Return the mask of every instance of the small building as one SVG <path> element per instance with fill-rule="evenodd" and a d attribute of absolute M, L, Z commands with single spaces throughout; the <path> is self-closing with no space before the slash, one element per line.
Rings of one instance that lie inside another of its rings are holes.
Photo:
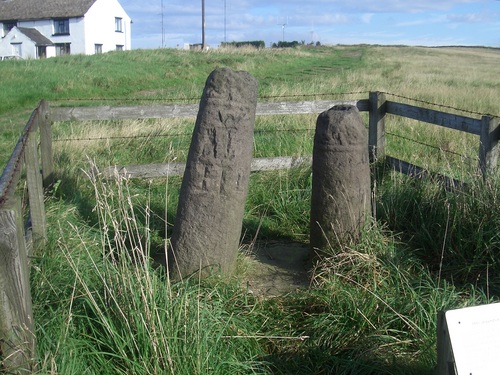
<path fill-rule="evenodd" d="M 0 43 L 0 55 L 4 58 L 22 58 L 26 59 L 51 57 L 55 56 L 56 52 L 54 43 L 50 40 L 41 34 L 38 30 L 33 28 L 13 27 Z"/>
<path fill-rule="evenodd" d="M 68 54 L 89 54 L 103 53 L 115 50 L 131 50 L 131 19 L 117 0 L 0 0 L 0 56 L 14 56 L 22 58 L 36 58 L 56 56 Z"/>

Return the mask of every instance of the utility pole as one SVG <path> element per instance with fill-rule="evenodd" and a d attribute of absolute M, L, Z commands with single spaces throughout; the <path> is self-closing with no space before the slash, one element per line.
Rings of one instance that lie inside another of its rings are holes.
<path fill-rule="evenodd" d="M 202 0 L 202 50 L 204 50 L 206 49 L 205 36 L 205 0 Z"/>

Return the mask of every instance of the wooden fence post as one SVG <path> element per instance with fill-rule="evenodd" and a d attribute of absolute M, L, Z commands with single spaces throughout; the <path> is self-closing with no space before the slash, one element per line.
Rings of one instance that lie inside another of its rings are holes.
<path fill-rule="evenodd" d="M 47 238 L 47 230 L 45 213 L 43 183 L 39 165 L 36 131 L 32 131 L 27 134 L 28 139 L 24 155 L 24 157 L 26 168 L 26 175 L 28 190 L 30 214 L 34 244 L 39 241 L 45 242 Z M 38 111 L 32 121 L 41 121 L 40 111 L 37 108 Z"/>
<path fill-rule="evenodd" d="M 385 94 L 378 92 L 369 92 L 369 104 L 370 102 L 369 111 L 369 157 L 371 163 L 376 161 L 380 158 L 384 156 L 385 152 L 385 103 L 386 101 Z"/>
<path fill-rule="evenodd" d="M 0 365 L 0 370 L 6 373 L 31 374 L 34 368 L 35 344 L 35 338 L 33 326 L 31 294 L 29 280 L 29 273 L 23 229 L 21 206 L 19 198 L 10 198 L 0 208 L 0 351 L 3 361 Z"/>
<path fill-rule="evenodd" d="M 49 188 L 54 182 L 54 170 L 52 146 L 52 120 L 50 116 L 50 109 L 49 104 L 46 100 L 42 100 L 39 105 L 40 117 L 40 140 L 41 158 L 43 182 L 44 188 Z"/>
<path fill-rule="evenodd" d="M 479 157 L 479 168 L 484 178 L 489 175 L 493 175 L 497 171 L 498 151 L 498 143 L 500 136 L 500 119 L 487 116 L 482 116 L 482 124 L 480 136 Z"/>

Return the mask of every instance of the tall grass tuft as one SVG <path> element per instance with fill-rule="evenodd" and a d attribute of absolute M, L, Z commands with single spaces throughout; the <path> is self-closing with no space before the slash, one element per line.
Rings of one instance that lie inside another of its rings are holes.
<path fill-rule="evenodd" d="M 414 249 L 414 253 L 440 278 L 445 278 L 459 285 L 465 285 L 471 283 L 487 292 L 498 296 L 500 286 L 496 277 L 500 271 L 499 265 L 497 260 L 500 252 L 500 238 L 498 233 L 500 206 L 498 196 L 500 187 L 497 181 L 490 179 L 486 181 L 472 177 L 466 187 L 461 189 L 457 188 L 450 191 L 437 181 L 419 181 L 393 173 L 391 178 L 387 179 L 385 188 L 380 189 L 378 213 L 391 229 L 402 233 L 404 238 Z"/>
<path fill-rule="evenodd" d="M 61 238 L 58 244 L 62 255 L 57 259 L 61 268 L 70 270 L 46 279 L 54 288 L 62 282 L 69 289 L 64 293 L 68 298 L 65 303 L 58 302 L 54 304 L 61 317 L 45 322 L 40 329 L 56 331 L 55 326 L 60 325 L 59 341 L 52 344 L 42 343 L 44 359 L 41 368 L 50 373 L 159 374 L 195 374 L 262 373 L 266 364 L 255 360 L 261 353 L 254 339 L 242 340 L 235 346 L 227 337 L 246 332 L 247 326 L 241 316 L 246 309 L 235 311 L 231 300 L 240 300 L 241 291 L 236 285 L 214 278 L 207 280 L 188 280 L 182 283 L 172 283 L 161 268 L 155 269 L 149 256 L 149 215 L 148 202 L 141 202 L 143 209 L 139 210 L 141 198 L 130 194 L 127 180 L 120 178 L 113 182 L 103 180 L 95 168 L 91 168 L 90 178 L 94 187 L 96 202 L 95 210 L 99 220 L 99 227 L 92 240 L 79 224 L 69 224 L 72 241 Z M 56 299 L 58 293 L 44 298 Z M 59 280 L 64 275 L 66 281 Z M 47 314 L 40 319 L 48 319 Z"/>
<path fill-rule="evenodd" d="M 318 349 L 330 355 L 331 373 L 352 374 L 432 374 L 436 359 L 436 317 L 438 311 L 484 300 L 484 298 L 475 299 L 466 293 L 461 294 L 451 283 L 444 282 L 439 286 L 425 266 L 412 254 L 412 250 L 386 228 L 375 222 L 368 227 L 359 243 L 336 246 L 317 266 L 314 277 L 316 289 L 309 298 L 310 308 L 305 326 L 309 335 L 318 337 Z"/>

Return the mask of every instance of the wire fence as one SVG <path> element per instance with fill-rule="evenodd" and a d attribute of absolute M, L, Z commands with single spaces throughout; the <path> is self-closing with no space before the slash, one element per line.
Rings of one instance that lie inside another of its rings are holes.
<path fill-rule="evenodd" d="M 123 103 L 130 102 L 146 102 L 169 103 L 183 103 L 190 102 L 195 103 L 199 101 L 200 97 L 180 98 L 182 97 L 162 97 L 148 98 L 143 97 L 139 98 L 62 98 L 50 102 L 54 104 L 58 103 L 79 102 L 119 102 Z M 259 96 L 259 101 L 270 101 L 288 99 L 297 99 L 301 98 L 305 99 L 320 98 L 343 97 L 355 95 L 362 95 L 367 96 L 370 91 L 353 91 L 349 92 L 334 92 L 303 94 L 275 95 L 265 95 Z M 403 99 L 413 103 L 417 103 L 445 110 L 451 110 L 453 111 L 476 116 L 481 116 L 485 115 L 493 117 L 500 117 L 499 114 L 484 113 L 456 107 L 440 103 L 435 103 L 427 100 L 419 99 L 383 91 L 379 92 L 394 98 Z"/>
<path fill-rule="evenodd" d="M 68 138 L 64 138 L 54 139 L 53 142 L 80 142 L 97 141 L 120 140 L 143 139 L 160 138 L 164 138 L 187 137 L 192 135 L 191 131 L 183 133 L 169 133 L 161 134 L 153 133 L 141 135 L 127 136 L 108 136 L 104 137 Z M 386 132 L 386 135 L 401 139 L 433 149 L 438 150 L 458 156 L 462 156 L 462 154 L 449 150 L 444 149 L 441 147 L 424 142 L 398 134 Z M 264 130 L 257 130 L 253 133 L 257 135 L 264 134 L 291 133 L 307 133 L 315 130 L 312 128 L 304 128 L 302 129 L 286 129 Z"/>
<path fill-rule="evenodd" d="M 88 137 L 55 138 L 52 142 L 83 142 L 119 140 L 124 140 L 160 138 L 166 138 L 187 137 L 191 136 L 192 132 L 178 132 L 176 133 L 153 133 L 129 136 L 110 136 Z M 178 103 L 195 102 L 199 101 L 199 98 L 191 98 L 168 97 L 164 98 L 92 98 L 88 99 L 80 98 L 73 98 L 61 99 L 53 103 L 57 106 L 57 103 L 80 102 L 88 101 L 95 102 L 112 102 L 116 103 L 137 102 Z M 369 91 L 353 91 L 349 92 L 332 92 L 308 94 L 275 95 L 259 96 L 260 101 L 276 101 L 319 98 L 343 98 L 355 95 L 367 95 Z M 401 99 L 413 103 L 421 104 L 443 110 L 450 110 L 456 112 L 480 117 L 484 115 L 499 117 L 497 116 L 443 104 L 387 92 L 380 92 L 390 97 Z M 400 139 L 450 155 L 464 159 L 476 160 L 478 159 L 433 144 L 399 134 L 386 131 L 386 135 L 392 137 Z M 315 130 L 312 128 L 298 128 L 293 129 L 276 129 L 256 130 L 255 135 L 286 133 L 307 133 Z"/>
<path fill-rule="evenodd" d="M 480 116 L 484 116 L 499 117 L 499 115 L 478 112 L 452 106 L 448 105 L 435 103 L 428 101 L 420 99 L 413 98 L 401 95 L 385 92 L 380 92 L 388 96 L 391 96 L 395 98 L 404 99 L 409 101 L 413 103 L 418 103 L 423 104 L 437 108 L 445 110 L 450 110 L 462 113 L 482 117 Z"/>
<path fill-rule="evenodd" d="M 84 102 L 86 101 L 91 102 L 160 102 L 173 103 L 196 102 L 200 101 L 200 97 L 183 98 L 177 97 L 154 97 L 152 98 L 143 97 L 139 98 L 63 98 L 51 101 L 51 103 Z M 353 95 L 368 95 L 369 91 L 354 91 L 352 92 L 329 92 L 325 93 L 303 94 L 275 95 L 263 95 L 259 96 L 259 100 L 263 101 L 267 101 L 287 99 L 296 99 L 300 98 L 309 99 L 314 98 L 341 97 Z"/>
<path fill-rule="evenodd" d="M 386 136 L 389 136 L 403 140 L 425 147 L 428 149 L 434 150 L 439 152 L 451 156 L 446 160 L 451 160 L 451 158 L 458 158 L 462 162 L 466 162 L 472 165 L 478 161 L 478 156 L 473 156 L 466 155 L 462 153 L 457 152 L 438 146 L 434 145 L 414 139 L 397 134 L 386 132 Z"/>

